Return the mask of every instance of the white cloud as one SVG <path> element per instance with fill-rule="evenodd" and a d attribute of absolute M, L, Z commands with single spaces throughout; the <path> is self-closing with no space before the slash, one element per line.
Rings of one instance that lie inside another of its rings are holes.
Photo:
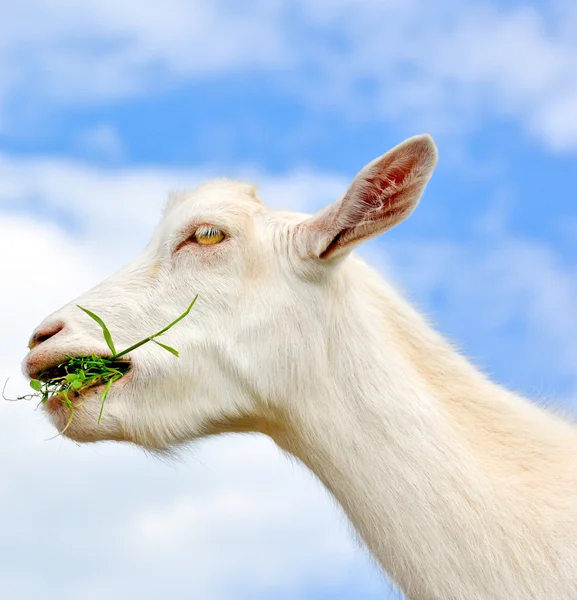
<path fill-rule="evenodd" d="M 88 5 L 67 1 L 30 0 L 6 7 L 2 22 L 6 24 L 0 45 L 0 65 L 3 71 L 0 105 L 4 104 L 4 129 L 9 128 L 8 115 L 34 105 L 33 112 L 70 103 L 91 104 L 160 93 L 186 80 L 258 71 L 272 77 L 271 82 L 305 101 L 356 119 L 404 120 L 417 130 L 424 128 L 441 133 L 464 133 L 476 128 L 484 115 L 500 115 L 515 120 L 552 150 L 568 150 L 577 148 L 577 115 L 573 109 L 577 92 L 577 12 L 570 1 L 557 0 L 543 8 L 529 2 L 507 7 L 480 0 L 443 0 L 433 3 L 422 0 L 355 1 L 269 2 L 253 0 L 240 7 L 227 0 L 217 2 L 172 0 L 157 5 L 106 0 Z"/>
<path fill-rule="evenodd" d="M 235 6 L 201 0 L 190 2 L 183 0 L 168 0 L 162 4 L 144 3 L 133 0 L 118 2 L 111 0 L 81 5 L 71 0 L 26 0 L 17 5 L 6 6 L 3 17 L 4 33 L 0 42 L 0 62 L 4 72 L 4 94 L 18 94 L 24 103 L 37 100 L 45 102 L 92 104 L 145 93 L 161 92 L 168 85 L 185 78 L 201 74 L 224 73 L 232 69 L 283 63 L 287 55 L 279 50 L 284 37 L 277 27 L 269 27 L 274 11 L 247 6 L 240 10 Z"/>
<path fill-rule="evenodd" d="M 448 0 L 432 3 L 421 0 L 357 3 L 352 0 L 343 0 L 331 12 L 324 3 L 307 3 L 311 20 L 316 21 L 320 35 L 327 30 L 338 30 L 346 42 L 346 50 L 322 53 L 320 59 L 313 57 L 312 49 L 307 59 L 313 63 L 322 61 L 318 69 L 323 91 L 316 99 L 321 105 L 347 108 L 355 101 L 357 119 L 378 114 L 385 119 L 403 118 L 418 130 L 423 127 L 442 133 L 466 132 L 477 127 L 480 118 L 487 114 L 506 116 L 517 121 L 551 148 L 563 150 L 577 147 L 577 118 L 572 108 L 577 88 L 577 76 L 573 67 L 577 58 L 577 13 L 569 4 L 553 3 L 545 12 L 528 3 L 505 7 L 488 2 L 467 0 Z"/>
<path fill-rule="evenodd" d="M 183 494 L 139 511 L 129 523 L 126 537 L 132 541 L 128 551 L 145 564 L 156 561 L 159 555 L 179 569 L 185 569 L 194 550 L 203 547 L 202 555 L 195 558 L 195 583 L 208 588 L 219 588 L 216 572 L 221 564 L 227 565 L 223 588 L 230 588 L 230 581 L 239 581 L 241 587 L 245 586 L 248 572 L 255 590 L 280 589 L 297 591 L 316 582 L 325 582 L 336 589 L 355 579 L 353 569 L 361 569 L 367 576 L 368 564 L 362 565 L 348 534 L 344 519 L 328 499 L 320 496 L 317 482 L 305 473 L 279 458 L 272 444 L 261 440 L 236 440 L 224 444 L 226 455 L 221 452 L 217 461 L 203 458 L 207 468 L 226 465 L 219 485 L 210 484 L 210 493 Z M 305 550 L 306 540 L 315 540 L 313 547 Z"/>

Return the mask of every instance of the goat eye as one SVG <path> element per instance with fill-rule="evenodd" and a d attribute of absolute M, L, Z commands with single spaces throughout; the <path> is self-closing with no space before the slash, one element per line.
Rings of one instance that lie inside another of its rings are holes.
<path fill-rule="evenodd" d="M 215 227 L 208 225 L 202 225 L 195 231 L 191 237 L 191 240 L 199 244 L 204 245 L 216 244 L 222 241 L 225 237 L 224 233 Z"/>

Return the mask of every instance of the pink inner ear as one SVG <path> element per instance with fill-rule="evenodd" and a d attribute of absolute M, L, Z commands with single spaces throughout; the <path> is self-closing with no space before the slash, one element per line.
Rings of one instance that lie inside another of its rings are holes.
<path fill-rule="evenodd" d="M 334 236 L 320 256 L 325 259 L 346 246 L 352 247 L 368 238 L 383 232 L 405 219 L 414 209 L 429 178 L 436 163 L 436 149 L 431 139 L 425 136 L 408 140 L 364 168 L 357 176 L 335 211 L 330 227 Z"/>
<path fill-rule="evenodd" d="M 392 165 L 375 165 L 369 174 L 353 184 L 349 192 L 351 205 L 347 206 L 351 213 L 348 218 L 357 225 L 379 221 L 387 223 L 392 219 L 396 220 L 402 218 L 405 212 L 412 210 L 411 193 L 414 184 L 418 178 L 412 176 L 414 163 L 409 160 L 399 159 Z M 358 220 L 353 217 L 358 216 Z"/>
<path fill-rule="evenodd" d="M 414 163 L 409 156 L 393 160 L 388 164 L 384 161 L 380 164 L 373 167 L 375 174 L 373 177 L 366 177 L 365 182 L 370 186 L 374 186 L 384 192 L 386 188 L 393 187 L 401 187 L 410 174 Z"/>

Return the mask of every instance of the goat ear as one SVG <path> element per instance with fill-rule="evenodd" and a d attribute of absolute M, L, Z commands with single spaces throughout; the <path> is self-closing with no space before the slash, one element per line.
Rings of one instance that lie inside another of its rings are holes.
<path fill-rule="evenodd" d="M 433 140 L 428 134 L 410 138 L 367 165 L 358 173 L 342 199 L 334 203 L 301 224 L 307 255 L 324 259 L 335 258 L 343 255 L 365 240 L 388 230 L 409 216 L 417 205 L 437 163 L 437 150 Z"/>

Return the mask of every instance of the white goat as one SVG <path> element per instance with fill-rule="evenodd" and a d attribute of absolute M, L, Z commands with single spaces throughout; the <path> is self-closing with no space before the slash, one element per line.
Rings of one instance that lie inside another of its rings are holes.
<path fill-rule="evenodd" d="M 414 210 L 435 166 L 438 154 L 430 136 L 413 137 L 363 168 L 342 198 L 314 216 L 275 212 L 260 204 L 253 186 L 227 181 L 208 182 L 194 191 L 172 196 L 151 242 L 135 262 L 44 321 L 36 331 L 24 368 L 30 377 L 62 361 L 66 354 L 107 353 L 99 328 L 75 307 L 76 301 L 102 315 L 113 331 L 118 345 L 125 346 L 163 327 L 185 308 L 196 294 L 200 296 L 190 316 L 167 334 L 166 341 L 181 351 L 180 361 L 150 344 L 132 354 L 132 371 L 111 388 L 101 425 L 97 425 L 100 389 L 85 393 L 66 435 L 78 441 L 120 440 L 162 450 L 203 436 L 227 432 L 261 431 L 310 468 L 334 495 L 375 557 L 409 598 L 423 600 L 573 600 L 577 599 L 577 432 L 573 425 L 491 382 L 428 326 L 424 319 L 360 259 L 350 254 L 355 245 L 396 225 Z M 55 398 L 46 405 L 53 422 L 61 430 L 68 417 L 67 409 Z"/>

